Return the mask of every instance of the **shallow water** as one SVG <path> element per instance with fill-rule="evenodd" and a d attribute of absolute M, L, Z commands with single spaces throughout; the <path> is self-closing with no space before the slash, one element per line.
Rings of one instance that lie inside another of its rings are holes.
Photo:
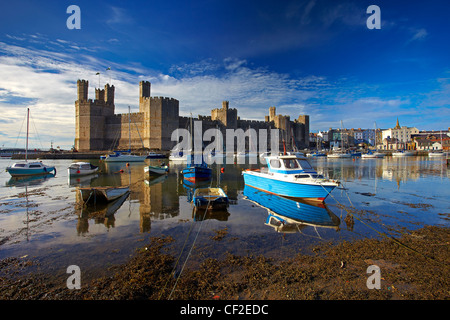
<path fill-rule="evenodd" d="M 124 163 L 108 165 L 99 161 L 90 161 L 101 168 L 101 173 L 77 179 L 69 179 L 67 172 L 71 160 L 45 160 L 44 163 L 57 166 L 57 175 L 53 176 L 16 180 L 3 170 L 0 174 L 0 259 L 8 257 L 27 257 L 39 260 L 39 271 L 64 274 L 68 265 L 78 265 L 84 273 L 92 276 L 107 271 L 108 267 L 124 262 L 138 249 L 146 245 L 151 236 L 171 235 L 175 240 L 173 252 L 184 262 L 190 253 L 190 263 L 194 264 L 207 257 L 222 257 L 227 253 L 256 255 L 261 254 L 272 257 L 289 257 L 300 251 L 308 252 L 314 244 L 388 235 L 397 236 L 406 231 L 428 225 L 449 226 L 450 212 L 450 171 L 444 159 L 433 159 L 426 157 L 410 157 L 400 158 L 386 157 L 382 159 L 311 159 L 312 165 L 321 173 L 341 181 L 343 186 L 334 190 L 325 202 L 325 207 L 293 202 L 281 202 L 277 199 L 244 187 L 241 172 L 251 165 L 214 165 L 212 186 L 220 185 L 230 198 L 230 205 L 227 211 L 207 213 L 196 212 L 189 201 L 193 190 L 185 185 L 181 174 L 182 164 L 170 164 L 170 174 L 151 180 L 143 171 L 145 164 L 157 164 L 157 160 L 148 160 L 144 163 L 132 163 L 128 168 Z M 89 211 L 80 204 L 76 190 L 80 186 L 98 186 L 102 185 L 131 185 L 131 193 L 114 213 L 107 213 L 106 208 L 100 206 Z M 288 211 L 297 217 L 297 222 L 284 218 L 284 224 L 279 222 Z M 275 226 L 267 225 L 269 213 L 277 217 Z M 1 159 L 0 168 L 6 168 L 13 160 Z M 314 215 L 321 218 L 314 222 Z M 226 169 L 220 174 L 220 166 Z"/>

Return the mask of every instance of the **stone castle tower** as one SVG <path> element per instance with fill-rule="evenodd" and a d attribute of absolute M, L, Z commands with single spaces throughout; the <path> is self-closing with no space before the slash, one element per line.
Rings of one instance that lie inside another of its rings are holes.
<path fill-rule="evenodd" d="M 144 147 L 151 149 L 170 150 L 173 146 L 175 142 L 171 141 L 171 133 L 179 127 L 179 101 L 173 98 L 159 97 L 151 97 L 151 84 L 147 81 L 141 81 L 139 84 L 139 111 L 143 116 L 144 126 L 143 135 Z"/>
<path fill-rule="evenodd" d="M 220 109 L 216 108 L 211 111 L 211 120 L 215 121 L 216 120 L 220 122 L 226 127 L 230 129 L 236 129 L 237 127 L 237 122 L 238 118 L 237 113 L 237 109 L 230 109 L 229 106 L 229 101 L 223 101 L 222 104 L 222 108 Z"/>
<path fill-rule="evenodd" d="M 110 86 L 107 84 L 103 90 L 99 89 L 95 89 L 95 100 L 88 99 L 88 92 L 89 82 L 85 80 L 77 80 L 77 99 L 75 103 L 76 113 L 76 130 L 75 147 L 79 150 L 104 150 L 104 145 L 105 119 L 110 116 L 114 116 L 114 86 Z"/>
<path fill-rule="evenodd" d="M 131 150 L 146 148 L 151 149 L 170 150 L 176 142 L 171 141 L 171 134 L 178 126 L 179 103 L 177 99 L 162 97 L 150 97 L 150 90 L 151 86 L 149 81 L 140 81 L 139 86 L 139 112 L 127 114 L 115 114 L 115 106 L 114 101 L 115 87 L 106 84 L 104 89 L 95 89 L 95 100 L 88 99 L 88 92 L 89 82 L 85 80 L 77 80 L 77 99 L 75 103 L 75 117 L 76 121 L 75 148 L 79 151 L 106 150 L 120 149 L 125 150 L 129 149 L 129 132 L 131 136 Z"/>

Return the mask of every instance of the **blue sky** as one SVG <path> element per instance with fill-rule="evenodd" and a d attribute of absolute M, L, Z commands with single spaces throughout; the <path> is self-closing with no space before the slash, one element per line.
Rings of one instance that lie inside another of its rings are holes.
<path fill-rule="evenodd" d="M 152 95 L 173 97 L 180 101 L 180 114 L 209 115 L 212 108 L 220 107 L 223 100 L 228 100 L 242 118 L 263 120 L 270 106 L 277 106 L 277 113 L 290 115 L 293 120 L 301 114 L 310 114 L 310 131 L 341 127 L 341 119 L 345 127 L 364 128 L 393 128 L 398 117 L 401 125 L 414 126 L 420 130 L 445 129 L 450 126 L 450 41 L 449 2 L 445 0 L 421 1 L 366 0 L 342 1 L 333 0 L 281 1 L 32 1 L 19 0 L 1 5 L 0 16 L 0 108 L 2 114 L 0 125 L 0 146 L 15 146 L 26 107 L 30 107 L 40 140 L 37 146 L 50 147 L 50 141 L 65 148 L 72 146 L 75 133 L 74 105 L 77 79 L 85 79 L 90 81 L 90 98 L 94 97 L 94 88 L 111 80 L 116 87 L 116 112 L 126 112 L 128 104 L 136 112 L 138 107 L 138 81 L 145 80 L 152 81 Z M 69 30 L 66 26 L 67 6 L 77 4 L 81 10 L 81 30 Z M 381 29 L 369 30 L 366 25 L 368 5 L 377 4 L 381 10 Z"/>

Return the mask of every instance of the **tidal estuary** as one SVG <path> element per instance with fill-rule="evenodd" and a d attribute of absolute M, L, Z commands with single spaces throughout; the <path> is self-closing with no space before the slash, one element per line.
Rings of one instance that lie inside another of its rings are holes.
<path fill-rule="evenodd" d="M 444 160 L 424 157 L 386 158 L 380 159 L 310 159 L 311 164 L 319 173 L 342 182 L 325 201 L 325 206 L 313 206 L 289 200 L 281 201 L 244 185 L 242 170 L 260 166 L 235 164 L 213 165 L 212 186 L 220 186 L 227 194 L 230 200 L 229 209 L 216 212 L 196 212 L 191 202 L 192 189 L 183 183 L 182 164 L 170 163 L 170 174 L 153 178 L 144 174 L 144 165 L 157 164 L 159 160 L 148 160 L 144 163 L 131 163 L 128 168 L 125 163 L 108 164 L 91 160 L 92 164 L 100 166 L 100 173 L 70 180 L 66 171 L 72 160 L 46 160 L 47 164 L 56 165 L 57 175 L 30 179 L 13 179 L 3 169 L 0 175 L 0 259 L 24 257 L 38 261 L 25 271 L 45 273 L 67 279 L 66 268 L 71 265 L 79 265 L 85 279 L 107 275 L 109 267 L 125 263 L 154 237 L 172 237 L 171 253 L 182 263 L 194 268 L 208 258 L 221 259 L 227 255 L 252 256 L 262 255 L 267 258 L 282 259 L 293 257 L 298 253 L 311 254 L 316 246 L 325 243 L 333 246 L 362 239 L 382 239 L 386 237 L 400 237 L 404 234 L 428 226 L 449 227 L 450 215 L 450 169 Z M 107 186 L 131 185 L 131 193 L 114 208 L 100 207 L 87 209 L 81 204 L 76 191 L 79 186 Z M 280 224 L 279 217 L 288 210 L 298 215 L 298 220 Z M 1 159 L 0 168 L 6 168 L 13 160 Z"/>

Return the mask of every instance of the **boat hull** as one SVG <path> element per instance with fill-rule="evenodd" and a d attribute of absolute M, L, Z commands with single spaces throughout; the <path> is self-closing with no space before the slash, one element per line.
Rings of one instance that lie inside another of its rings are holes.
<path fill-rule="evenodd" d="M 243 173 L 245 185 L 270 193 L 282 196 L 296 198 L 307 200 L 323 202 L 337 185 L 338 184 L 302 183 L 298 182 L 281 180 L 267 174 L 251 172 L 245 172 Z"/>
<path fill-rule="evenodd" d="M 103 160 L 106 162 L 144 162 L 147 157 L 147 156 L 127 155 L 121 155 L 115 156 L 108 156 Z"/>
<path fill-rule="evenodd" d="M 391 154 L 393 155 L 391 156 L 397 157 L 412 156 L 416 155 L 415 154 L 414 152 L 395 152 Z"/>
<path fill-rule="evenodd" d="M 149 166 L 144 168 L 144 171 L 149 173 L 150 174 L 163 174 L 168 172 L 168 166 L 159 167 L 157 166 Z"/>
<path fill-rule="evenodd" d="M 22 177 L 26 176 L 43 175 L 49 174 L 54 171 L 56 174 L 56 170 L 55 167 L 49 166 L 45 166 L 41 168 L 17 168 L 9 167 L 5 169 L 7 170 L 12 177 Z"/>
<path fill-rule="evenodd" d="M 328 154 L 327 157 L 330 158 L 350 158 L 353 156 L 350 154 Z"/>
<path fill-rule="evenodd" d="M 84 188 L 79 188 L 78 190 L 81 195 L 82 201 L 86 203 L 89 202 L 107 202 L 112 201 L 119 198 L 129 191 L 129 187 L 88 187 Z"/>
<path fill-rule="evenodd" d="M 87 163 L 79 163 L 81 164 L 76 164 L 72 167 L 71 165 L 68 169 L 68 175 L 71 176 L 75 177 L 78 176 L 82 176 L 92 174 L 98 171 L 100 169 L 97 167 Z"/>
<path fill-rule="evenodd" d="M 149 154 L 145 157 L 148 159 L 161 159 L 166 157 L 162 154 Z"/>
<path fill-rule="evenodd" d="M 375 158 L 384 158 L 385 154 L 381 153 L 375 153 L 369 154 L 369 153 L 367 154 L 362 154 L 361 158 L 367 158 L 365 159 L 370 158 L 368 159 Z"/>
<path fill-rule="evenodd" d="M 98 171 L 98 169 L 88 170 L 82 170 L 68 169 L 68 175 L 74 177 L 88 175 L 92 174 Z"/>
<path fill-rule="evenodd" d="M 428 156 L 431 157 L 442 157 L 446 155 L 445 153 L 439 152 L 432 152 L 428 153 Z"/>
<path fill-rule="evenodd" d="M 189 167 L 182 170 L 183 175 L 185 180 L 192 182 L 203 181 L 205 181 L 211 179 L 212 175 L 212 169 L 207 167 Z"/>
<path fill-rule="evenodd" d="M 307 157 L 325 157 L 328 156 L 324 153 L 309 153 L 308 152 Z"/>

